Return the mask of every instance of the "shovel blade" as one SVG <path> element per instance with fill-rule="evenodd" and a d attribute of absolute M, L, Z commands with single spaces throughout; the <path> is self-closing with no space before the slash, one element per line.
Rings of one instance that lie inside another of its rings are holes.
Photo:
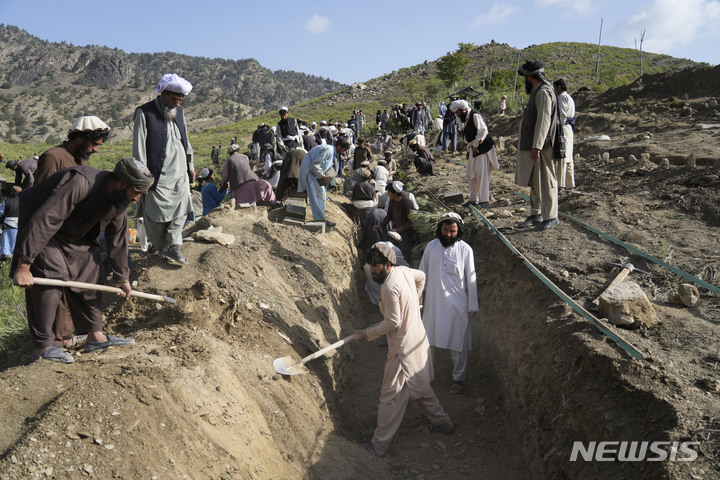
<path fill-rule="evenodd" d="M 291 357 L 289 355 L 285 357 L 278 358 L 273 361 L 273 366 L 275 370 L 278 374 L 285 375 L 295 375 L 307 373 L 308 371 L 305 367 Z"/>

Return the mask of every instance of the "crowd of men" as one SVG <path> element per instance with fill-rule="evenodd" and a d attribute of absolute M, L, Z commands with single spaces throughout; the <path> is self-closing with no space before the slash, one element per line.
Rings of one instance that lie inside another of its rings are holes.
<path fill-rule="evenodd" d="M 387 130 L 388 121 L 397 121 L 403 127 L 403 144 L 420 177 L 436 175 L 433 149 L 426 146 L 425 136 L 434 131 L 438 136 L 434 149 L 466 152 L 469 198 L 465 206 L 490 207 L 490 173 L 499 166 L 493 139 L 478 106 L 457 98 L 448 105 L 441 103 L 435 120 L 425 102 L 377 112 L 378 140 L 372 145 L 361 135 L 368 125 L 363 111 L 354 111 L 347 122 L 303 122 L 291 117 L 288 107 L 280 107 L 278 125 L 259 124 L 245 155 L 234 137 L 226 151 L 213 145 L 210 157 L 213 166 L 201 169 L 199 177 L 204 216 L 219 206 L 229 193 L 238 205 L 263 202 L 271 207 L 281 204 L 290 191 L 306 192 L 314 220 L 335 226 L 326 213 L 327 190 L 342 182 L 348 213 L 360 232 L 358 246 L 364 253 L 367 294 L 384 318 L 378 323 L 356 332 L 356 341 L 387 338 L 388 352 L 378 409 L 378 423 L 372 440 L 362 447 L 381 456 L 388 450 L 410 400 L 415 400 L 430 421 L 429 431 L 451 435 L 456 428 L 433 391 L 433 348 L 449 350 L 453 365 L 450 394 L 463 394 L 472 340 L 472 315 L 479 311 L 473 250 L 463 239 L 464 219 L 450 211 L 437 218 L 435 237 L 424 249 L 418 269 L 411 268 L 415 234 L 410 212 L 419 208 L 414 197 L 396 177 L 398 170 L 393 139 Z M 107 276 L 100 254 L 101 243 L 105 246 L 110 272 L 121 297 L 130 297 L 127 205 L 137 201 L 138 230 L 142 225 L 146 249 L 154 248 L 162 259 L 175 265 L 189 264 L 182 250 L 182 229 L 192 212 L 191 189 L 196 179 L 194 156 L 181 103 L 192 90 L 191 83 L 175 74 L 164 74 L 155 88 L 155 98 L 135 109 L 132 157 L 120 160 L 110 172 L 86 166 L 88 158 L 107 140 L 110 128 L 96 116 L 81 116 L 71 125 L 66 141 L 34 159 L 6 162 L 17 176 L 0 208 L 4 227 L 0 247 L 0 259 L 12 258 L 11 275 L 15 284 L 26 288 L 26 306 L 34 357 L 64 363 L 75 362 L 67 348 L 84 342 L 86 353 L 135 344 L 134 340 L 103 333 L 102 298 L 99 291 L 36 284 L 36 278 L 104 284 Z M 558 224 L 557 200 L 559 189 L 573 190 L 572 138 L 575 110 L 564 79 L 550 85 L 541 62 L 527 62 L 520 67 L 529 97 L 521 122 L 515 183 L 530 186 L 531 215 L 519 226 L 545 230 Z M 565 150 L 557 151 L 558 135 L 564 133 Z M 505 98 L 501 100 L 498 115 L 505 115 Z M 219 189 L 216 183 L 216 171 L 221 173 Z"/>

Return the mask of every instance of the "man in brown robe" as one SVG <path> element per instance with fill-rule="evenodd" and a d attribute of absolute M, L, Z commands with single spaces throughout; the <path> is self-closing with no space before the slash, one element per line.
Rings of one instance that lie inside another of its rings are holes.
<path fill-rule="evenodd" d="M 51 148 L 44 152 L 39 158 L 34 176 L 35 183 L 39 183 L 58 171 L 74 166 L 85 165 L 92 154 L 97 153 L 98 149 L 108 138 L 110 128 L 96 116 L 82 116 L 77 118 L 69 129 L 67 139 L 63 144 Z M 84 341 L 84 336 L 74 335 L 74 328 L 68 304 L 63 293 L 52 329 L 55 334 L 54 346 L 69 347 Z"/>
<path fill-rule="evenodd" d="M 58 172 L 36 186 L 21 193 L 21 203 L 17 239 L 10 274 L 15 285 L 26 288 L 26 307 L 31 340 L 35 353 L 33 359 L 41 358 L 62 363 L 72 363 L 75 359 L 66 349 L 53 345 L 54 337 L 52 327 L 62 293 L 67 299 L 76 331 L 87 335 L 86 353 L 117 345 L 132 345 L 134 340 L 103 334 L 102 329 L 102 297 L 100 292 L 34 285 L 34 277 L 101 284 L 105 284 L 105 274 L 96 240 L 101 232 L 105 232 L 108 256 L 116 286 L 122 289 L 125 299 L 130 295 L 128 256 L 128 222 L 126 209 L 131 201 L 136 201 L 153 184 L 153 178 L 144 164 L 133 159 L 124 158 L 118 163 L 113 171 L 101 171 L 88 166 L 72 167 Z"/>
<path fill-rule="evenodd" d="M 69 130 L 67 139 L 63 144 L 50 148 L 40 156 L 34 176 L 35 183 L 39 183 L 57 171 L 74 166 L 85 165 L 91 155 L 97 152 L 99 148 L 107 139 L 109 135 L 109 127 L 96 116 L 83 116 L 76 119 Z"/>
<path fill-rule="evenodd" d="M 369 250 L 365 260 L 369 264 L 373 280 L 382 284 L 379 307 L 384 319 L 380 322 L 363 330 L 356 330 L 356 342 L 365 339 L 372 341 L 387 335 L 388 351 L 378 408 L 378 422 L 371 442 L 361 446 L 381 456 L 387 451 L 400 424 L 409 400 L 416 400 L 419 407 L 431 422 L 430 431 L 451 435 L 456 427 L 440 404 L 430 384 L 435 376 L 430 358 L 430 347 L 420 314 L 420 298 L 425 284 L 425 274 L 421 271 L 397 265 L 395 253 L 389 245 L 380 243 L 375 245 Z"/>

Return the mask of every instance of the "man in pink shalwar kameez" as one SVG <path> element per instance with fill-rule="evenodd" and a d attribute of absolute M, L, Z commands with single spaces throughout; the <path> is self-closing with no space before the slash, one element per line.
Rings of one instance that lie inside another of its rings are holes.
<path fill-rule="evenodd" d="M 384 244 L 377 244 L 368 251 L 366 261 L 370 266 L 373 279 L 382 284 L 379 308 L 384 318 L 381 322 L 362 330 L 356 331 L 358 341 L 364 339 L 371 341 L 386 335 L 388 344 L 388 355 L 385 365 L 378 410 L 378 422 L 371 443 L 361 445 L 366 449 L 382 455 L 387 451 L 400 424 L 409 400 L 416 400 L 420 408 L 431 422 L 430 431 L 448 434 L 454 433 L 455 426 L 440 404 L 430 384 L 434 376 L 430 354 L 430 347 L 421 317 L 419 302 L 424 286 L 425 274 L 418 270 L 395 265 L 396 258 L 392 248 Z"/>

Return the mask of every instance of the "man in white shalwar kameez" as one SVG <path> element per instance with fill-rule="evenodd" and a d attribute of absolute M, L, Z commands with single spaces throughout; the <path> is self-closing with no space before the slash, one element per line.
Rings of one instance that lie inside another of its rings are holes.
<path fill-rule="evenodd" d="M 313 217 L 315 221 L 324 221 L 328 227 L 332 227 L 336 224 L 327 220 L 325 212 L 326 194 L 326 187 L 334 180 L 335 172 L 328 176 L 329 171 L 334 165 L 336 157 L 345 153 L 349 148 L 349 142 L 345 140 L 338 140 L 335 145 L 319 145 L 311 149 L 302 160 L 300 167 L 297 192 L 307 191 L 308 199 Z"/>
<path fill-rule="evenodd" d="M 147 236 L 154 247 L 159 250 L 159 255 L 168 262 L 183 265 L 189 263 L 179 249 L 183 242 L 182 231 L 187 215 L 193 210 L 190 187 L 195 182 L 195 174 L 192 148 L 188 140 L 184 114 L 180 104 L 184 98 L 193 89 L 191 83 L 175 74 L 164 74 L 156 88 L 157 98 L 137 108 L 135 112 L 133 136 L 133 157 L 147 165 L 156 182 L 138 204 L 138 216 L 143 216 Z"/>
<path fill-rule="evenodd" d="M 425 283 L 425 274 L 418 270 L 395 265 L 396 259 L 392 247 L 380 242 L 371 248 L 366 256 L 374 280 L 382 284 L 379 308 L 384 318 L 381 322 L 362 330 L 356 330 L 356 342 L 365 339 L 371 341 L 387 335 L 388 351 L 378 408 L 378 422 L 371 442 L 361 446 L 382 456 L 387 451 L 401 422 L 409 400 L 416 400 L 419 407 L 431 422 L 430 431 L 451 435 L 456 427 L 440 404 L 430 384 L 433 379 L 433 369 L 429 354 L 430 348 L 420 313 L 419 299 Z"/>
<path fill-rule="evenodd" d="M 575 117 L 575 105 L 574 101 L 567 91 L 567 84 L 565 80 L 561 78 L 553 82 L 554 89 L 557 95 L 558 100 L 559 120 L 562 126 L 565 140 L 565 157 L 559 160 L 559 168 L 555 167 L 558 173 L 558 183 L 560 189 L 572 192 L 575 186 L 574 171 L 573 146 Z"/>
<path fill-rule="evenodd" d="M 478 311 L 478 302 L 473 249 L 462 240 L 463 219 L 455 213 L 450 212 L 440 217 L 436 232 L 437 238 L 428 243 L 424 251 L 419 267 L 426 275 L 423 316 L 423 321 L 431 346 L 450 350 L 454 368 L 452 374 L 453 379 L 450 394 L 462 394 L 467 374 L 467 363 L 468 353 L 471 349 L 472 334 L 469 313 Z"/>
<path fill-rule="evenodd" d="M 460 150 L 464 144 L 467 151 L 468 161 L 466 169 L 466 174 L 469 186 L 469 199 L 464 206 L 474 205 L 486 208 L 490 208 L 490 180 L 492 170 L 500 168 L 493 140 L 489 134 L 489 130 L 480 112 L 474 110 L 470 110 L 468 102 L 464 100 L 456 100 L 451 104 L 450 109 L 456 116 L 464 139 L 461 143 Z"/>

